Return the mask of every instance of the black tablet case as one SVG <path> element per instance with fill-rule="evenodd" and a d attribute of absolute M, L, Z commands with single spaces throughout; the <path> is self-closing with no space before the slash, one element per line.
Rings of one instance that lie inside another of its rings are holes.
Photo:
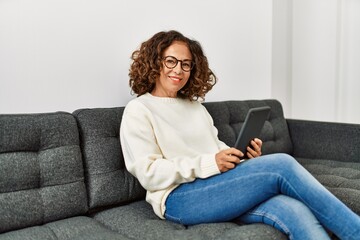
<path fill-rule="evenodd" d="M 243 125 L 241 129 L 234 147 L 246 154 L 247 150 L 246 149 L 247 147 L 254 138 L 258 138 L 265 122 L 268 119 L 271 108 L 268 106 L 263 107 L 251 108 L 248 112 Z"/>

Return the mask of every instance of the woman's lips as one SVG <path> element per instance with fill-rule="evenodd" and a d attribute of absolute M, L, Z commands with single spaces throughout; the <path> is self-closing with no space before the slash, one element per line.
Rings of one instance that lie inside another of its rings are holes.
<path fill-rule="evenodd" d="M 172 81 L 179 82 L 181 81 L 181 78 L 174 76 L 169 76 L 169 77 Z"/>

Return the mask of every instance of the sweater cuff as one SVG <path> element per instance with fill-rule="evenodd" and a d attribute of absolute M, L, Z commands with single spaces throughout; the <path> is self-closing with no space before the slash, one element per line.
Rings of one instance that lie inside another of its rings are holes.
<path fill-rule="evenodd" d="M 208 155 L 208 156 L 203 158 L 201 162 L 200 169 L 201 167 L 201 172 L 199 173 L 199 177 L 202 178 L 206 178 L 220 173 L 219 169 L 216 163 L 215 156 L 213 155 Z"/>

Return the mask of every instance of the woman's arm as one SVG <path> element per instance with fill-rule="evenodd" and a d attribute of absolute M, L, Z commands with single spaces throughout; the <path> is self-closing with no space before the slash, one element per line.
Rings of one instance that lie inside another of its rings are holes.
<path fill-rule="evenodd" d="M 137 178 L 144 188 L 150 191 L 154 191 L 163 189 L 186 182 L 190 182 L 198 178 L 207 178 L 220 172 L 215 160 L 215 154 L 204 154 L 191 158 L 187 156 L 179 156 L 169 159 L 164 157 L 157 143 L 151 122 L 151 114 L 148 109 L 136 107 L 132 106 L 132 110 L 125 109 L 121 125 L 120 134 L 121 144 L 126 166 L 129 172 L 133 174 Z"/>

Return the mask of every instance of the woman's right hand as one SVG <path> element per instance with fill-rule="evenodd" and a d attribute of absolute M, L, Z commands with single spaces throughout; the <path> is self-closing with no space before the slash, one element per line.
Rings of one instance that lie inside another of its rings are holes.
<path fill-rule="evenodd" d="M 236 165 L 240 163 L 240 158 L 244 156 L 244 154 L 239 150 L 235 148 L 229 148 L 218 152 L 215 156 L 216 162 L 220 172 L 225 172 L 231 169 L 235 168 Z"/>

